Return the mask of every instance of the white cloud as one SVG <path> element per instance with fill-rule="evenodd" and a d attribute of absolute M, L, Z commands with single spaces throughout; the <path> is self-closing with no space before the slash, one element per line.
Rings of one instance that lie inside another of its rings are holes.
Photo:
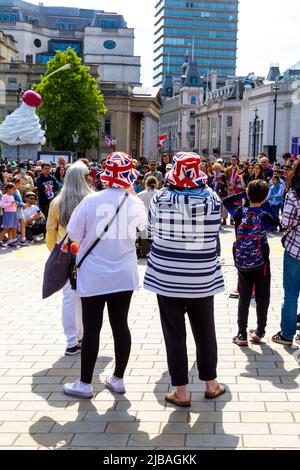
<path fill-rule="evenodd" d="M 253 71 L 258 75 L 266 75 L 271 63 L 280 63 L 282 72 L 300 59 L 298 33 L 299 25 L 299 0 L 240 0 L 240 15 L 238 51 L 238 74 L 246 74 Z M 146 84 L 151 85 L 152 81 L 154 29 L 154 7 L 157 0 L 104 0 L 100 2 L 95 0 L 45 0 L 45 5 L 60 5 L 89 8 L 102 9 L 106 11 L 115 11 L 124 15 L 129 27 L 134 27 L 136 36 L 135 53 L 142 57 L 142 81 Z M 32 3 L 39 3 L 39 0 L 33 0 Z"/>

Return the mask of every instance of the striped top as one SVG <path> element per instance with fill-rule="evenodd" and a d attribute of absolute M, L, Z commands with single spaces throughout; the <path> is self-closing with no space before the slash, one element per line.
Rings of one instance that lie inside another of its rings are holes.
<path fill-rule="evenodd" d="M 150 205 L 148 225 L 148 237 L 153 239 L 152 250 L 148 260 L 148 264 L 144 284 L 146 289 L 167 297 L 190 298 L 202 298 L 212 296 L 224 291 L 224 282 L 216 251 L 217 245 L 217 237 L 220 226 L 220 217 L 221 203 L 217 195 L 210 189 L 185 190 L 184 192 L 171 192 L 165 188 L 154 196 Z"/>

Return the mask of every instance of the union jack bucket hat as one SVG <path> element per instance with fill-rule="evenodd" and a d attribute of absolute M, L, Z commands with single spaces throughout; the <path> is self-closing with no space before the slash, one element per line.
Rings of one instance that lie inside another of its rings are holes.
<path fill-rule="evenodd" d="M 107 157 L 106 164 L 106 170 L 100 175 L 101 181 L 107 185 L 108 187 L 123 188 L 129 187 L 133 185 L 135 180 L 138 178 L 139 173 L 134 169 L 132 157 L 124 152 L 114 152 Z"/>
<path fill-rule="evenodd" d="M 195 153 L 186 153 L 180 152 L 175 155 L 173 159 L 173 169 L 169 171 L 166 175 L 166 180 L 172 185 L 181 188 L 195 188 L 200 187 L 206 184 L 208 179 L 206 174 L 200 170 L 201 157 Z"/>

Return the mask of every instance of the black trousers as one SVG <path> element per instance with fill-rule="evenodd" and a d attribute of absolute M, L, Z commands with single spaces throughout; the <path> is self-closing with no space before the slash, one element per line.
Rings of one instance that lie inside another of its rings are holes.
<path fill-rule="evenodd" d="M 83 335 L 81 357 L 81 381 L 90 384 L 92 381 L 93 374 L 99 350 L 100 334 L 103 322 L 103 313 L 106 302 L 107 304 L 109 319 L 113 334 L 115 351 L 115 368 L 114 375 L 119 378 L 123 378 L 129 359 L 131 348 L 131 336 L 128 324 L 128 314 L 133 291 L 86 298 L 81 298 L 83 326 L 84 331 Z"/>
<path fill-rule="evenodd" d="M 186 340 L 185 312 L 188 314 L 196 346 L 197 354 L 197 363 L 200 380 L 207 381 L 216 379 L 217 375 L 217 347 L 214 317 L 214 297 L 192 299 L 174 298 L 158 295 L 158 300 L 163 331 L 166 346 L 168 366 L 173 386 L 183 386 L 189 384 L 188 373 L 188 360 Z"/>
<path fill-rule="evenodd" d="M 238 272 L 239 293 L 240 293 L 238 312 L 238 321 L 239 333 L 246 334 L 248 325 L 249 310 L 253 289 L 255 285 L 255 293 L 257 308 L 257 324 L 258 332 L 261 334 L 265 333 L 267 322 L 267 318 L 270 301 L 271 276 L 270 263 L 267 263 L 264 268 L 253 272 Z"/>
<path fill-rule="evenodd" d="M 26 228 L 26 238 L 29 240 L 33 240 L 33 236 L 42 234 L 45 235 L 46 235 L 46 224 L 33 224 L 31 225 L 27 225 Z"/>

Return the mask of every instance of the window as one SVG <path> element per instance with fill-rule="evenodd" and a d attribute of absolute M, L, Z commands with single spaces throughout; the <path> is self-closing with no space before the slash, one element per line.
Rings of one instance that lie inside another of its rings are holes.
<path fill-rule="evenodd" d="M 9 84 L 17 84 L 17 79 L 15 78 L 9 78 L 8 81 Z"/>
<path fill-rule="evenodd" d="M 37 38 L 34 40 L 34 46 L 38 48 L 40 48 L 42 44 L 41 40 Z"/>
<path fill-rule="evenodd" d="M 112 40 L 108 40 L 103 43 L 104 48 L 111 50 L 116 48 L 116 42 Z"/>
<path fill-rule="evenodd" d="M 57 23 L 57 26 L 59 30 L 76 30 L 77 25 L 72 23 L 68 23 L 62 22 L 61 23 Z"/>
<path fill-rule="evenodd" d="M 195 87 L 198 85 L 198 81 L 196 76 L 192 76 L 194 77 L 191 77 L 191 85 Z"/>
<path fill-rule="evenodd" d="M 232 137 L 230 136 L 226 136 L 226 150 L 227 152 L 231 152 L 232 150 Z"/>
<path fill-rule="evenodd" d="M 104 118 L 104 131 L 105 135 L 110 136 L 111 134 L 111 120 L 110 116 L 108 116 Z"/>
<path fill-rule="evenodd" d="M 196 105 L 197 103 L 197 97 L 196 96 L 192 96 L 191 99 L 191 103 L 192 105 Z"/>
<path fill-rule="evenodd" d="M 227 116 L 227 126 L 228 128 L 232 128 L 233 124 L 233 117 L 231 116 Z"/>

